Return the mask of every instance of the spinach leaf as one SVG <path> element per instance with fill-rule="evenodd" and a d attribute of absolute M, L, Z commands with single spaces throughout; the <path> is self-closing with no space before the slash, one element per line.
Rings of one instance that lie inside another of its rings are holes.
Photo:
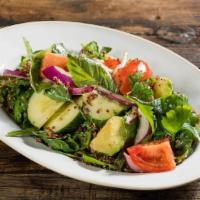
<path fill-rule="evenodd" d="M 71 75 L 77 86 L 81 87 L 87 85 L 99 85 L 105 88 L 114 92 L 117 92 L 117 88 L 112 79 L 107 73 L 100 65 L 93 63 L 89 61 L 85 58 L 81 57 L 74 57 L 70 55 L 68 57 L 68 68 Z"/>
<path fill-rule="evenodd" d="M 56 138 L 49 138 L 49 136 L 43 131 L 38 131 L 37 136 L 37 138 L 41 139 L 45 144 L 54 150 L 63 152 L 68 153 L 70 153 L 75 152 L 79 150 L 79 147 L 77 143 L 75 142 L 74 141 L 70 136 L 66 136 L 68 137 L 64 139 Z"/>
<path fill-rule="evenodd" d="M 164 128 L 173 136 L 180 130 L 184 123 L 188 121 L 190 119 L 192 112 L 191 113 L 192 109 L 191 106 L 187 105 L 182 105 L 184 106 L 178 106 L 174 109 L 167 112 L 166 114 L 167 115 L 163 117 L 161 122 Z"/>
<path fill-rule="evenodd" d="M 99 47 L 96 41 L 92 41 L 84 45 L 83 46 L 83 47 L 81 51 L 81 53 L 86 55 L 87 57 L 91 58 L 95 58 L 104 59 L 106 54 L 110 52 L 113 49 L 110 47 L 102 47 L 101 51 L 100 49 L 99 51 Z"/>
<path fill-rule="evenodd" d="M 79 144 L 80 150 L 88 149 L 89 147 L 90 142 L 92 138 L 92 134 L 96 132 L 96 127 L 91 121 L 87 120 L 82 124 L 81 124 L 78 130 L 74 133 L 72 138 L 73 138 L 76 143 Z"/>
<path fill-rule="evenodd" d="M 71 101 L 71 97 L 68 91 L 68 87 L 67 89 L 64 85 L 60 85 L 55 84 L 51 85 L 49 86 L 51 87 L 44 89 L 44 94 L 52 99 L 57 101 L 61 101 L 66 102 Z"/>
<path fill-rule="evenodd" d="M 194 150 L 198 143 L 194 138 L 192 135 L 194 134 L 189 131 L 192 131 L 193 133 L 193 130 L 186 129 L 182 129 L 181 131 L 176 134 L 174 145 L 175 159 L 178 164 L 182 162 L 193 153 Z"/>

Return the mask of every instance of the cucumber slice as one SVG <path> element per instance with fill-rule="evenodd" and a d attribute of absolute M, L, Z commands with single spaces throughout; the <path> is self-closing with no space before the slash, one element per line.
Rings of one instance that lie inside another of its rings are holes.
<path fill-rule="evenodd" d="M 29 101 L 28 106 L 27 113 L 28 111 L 28 118 L 32 125 L 38 128 L 41 128 L 50 118 L 64 103 L 65 102 L 59 102 L 54 100 L 43 94 L 43 91 L 38 93 L 37 92 L 33 93 Z"/>
<path fill-rule="evenodd" d="M 108 119 L 112 117 L 113 116 L 122 114 L 127 108 L 126 106 L 122 105 L 117 102 L 113 100 L 111 100 L 106 97 L 99 94 L 95 91 L 92 91 L 94 92 L 84 94 L 82 97 L 83 101 L 83 110 L 84 114 L 88 115 L 97 126 L 102 127 Z"/>
<path fill-rule="evenodd" d="M 45 129 L 49 129 L 56 133 L 62 133 L 66 131 L 72 131 L 78 128 L 80 124 L 83 120 L 83 117 L 81 111 L 80 111 L 78 106 L 76 103 L 72 102 L 73 103 L 64 104 L 52 117 L 46 124 L 45 127 Z"/>
<path fill-rule="evenodd" d="M 113 155 L 121 150 L 125 144 L 125 143 L 127 139 L 127 133 L 125 128 L 124 121 L 122 117 L 114 116 L 108 120 L 104 126 L 99 132 L 95 138 L 91 141 L 90 145 L 91 149 L 97 152 L 103 153 L 109 156 L 113 156 Z"/>

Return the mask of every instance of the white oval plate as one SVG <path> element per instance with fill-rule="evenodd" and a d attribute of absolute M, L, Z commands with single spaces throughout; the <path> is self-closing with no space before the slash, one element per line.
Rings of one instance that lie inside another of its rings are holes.
<path fill-rule="evenodd" d="M 75 50 L 80 50 L 80 44 L 93 40 L 97 41 L 100 45 L 104 45 L 113 47 L 112 55 L 121 56 L 123 52 L 127 51 L 132 58 L 138 57 L 143 59 L 149 63 L 155 74 L 163 75 L 169 77 L 174 82 L 175 88 L 189 96 L 191 103 L 199 113 L 200 111 L 200 72 L 194 65 L 176 54 L 156 44 L 136 36 L 107 28 L 91 25 L 69 22 L 36 22 L 32 23 L 26 23 L 4 28 L 0 30 L 0 70 L 7 68 L 14 68 L 18 63 L 21 55 L 26 53 L 22 41 L 22 37 L 27 38 L 35 50 L 49 47 L 52 43 L 59 42 L 64 42 L 66 47 Z M 184 162 L 173 171 L 169 172 L 161 173 L 137 174 L 113 172 L 90 166 L 84 164 L 73 160 L 63 155 L 54 152 L 43 145 L 37 143 L 31 138 L 10 138 L 5 136 L 7 132 L 18 128 L 14 122 L 0 109 L 0 139 L 6 144 L 28 158 L 41 165 L 56 172 L 66 176 L 87 182 L 101 185 L 121 188 L 143 190 L 154 190 L 175 187 L 196 180 L 200 178 L 200 147 Z"/>

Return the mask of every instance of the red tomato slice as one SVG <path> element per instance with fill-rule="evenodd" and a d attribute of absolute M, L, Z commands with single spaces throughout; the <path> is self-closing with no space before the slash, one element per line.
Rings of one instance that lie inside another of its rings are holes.
<path fill-rule="evenodd" d="M 142 71 L 143 75 L 142 80 L 145 80 L 151 77 L 152 75 L 152 71 L 147 63 L 143 61 L 138 59 L 134 59 L 134 60 L 129 61 L 127 65 L 124 67 L 119 69 L 115 72 L 113 76 L 115 81 L 119 88 L 121 93 L 124 94 L 128 93 L 129 92 L 131 88 L 130 89 L 129 79 L 129 75 L 132 75 L 139 71 Z"/>
<path fill-rule="evenodd" d="M 53 53 L 48 52 L 44 55 L 46 56 L 44 57 L 42 62 L 41 73 L 40 73 L 43 78 L 43 76 L 42 71 L 46 68 L 50 66 L 55 66 L 60 67 L 66 70 L 67 68 L 66 63 L 67 65 L 67 57 L 65 56 Z"/>
<path fill-rule="evenodd" d="M 121 63 L 119 59 L 117 58 L 109 58 L 105 60 L 104 63 L 106 66 L 112 69 L 114 69 Z"/>
<path fill-rule="evenodd" d="M 172 170 L 176 167 L 176 164 L 174 160 L 174 155 L 170 145 L 170 143 L 168 139 L 164 139 L 166 140 L 160 140 L 156 142 L 145 144 L 141 144 L 134 146 L 128 148 L 127 150 L 129 154 L 129 155 L 134 163 L 136 165 L 142 170 L 145 172 L 160 172 Z"/>

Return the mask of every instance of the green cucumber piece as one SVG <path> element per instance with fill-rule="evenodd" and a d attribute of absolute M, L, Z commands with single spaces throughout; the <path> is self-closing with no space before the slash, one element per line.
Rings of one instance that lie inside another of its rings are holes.
<path fill-rule="evenodd" d="M 43 127 L 43 126 L 52 116 L 64 103 L 65 102 L 62 102 L 56 101 L 43 94 L 43 91 L 38 93 L 36 92 L 35 91 L 31 97 L 30 97 L 27 110 L 28 114 L 28 118 L 31 124 L 36 127 L 39 128 Z"/>
<path fill-rule="evenodd" d="M 45 129 L 51 130 L 56 133 L 62 133 L 68 131 L 72 131 L 77 129 L 82 121 L 83 121 L 83 117 L 81 112 L 77 104 L 73 102 L 69 103 L 67 103 L 62 106 L 51 118 L 45 125 Z"/>
<path fill-rule="evenodd" d="M 92 91 L 94 92 L 84 94 L 82 97 L 83 101 L 83 111 L 98 127 L 102 127 L 106 122 L 107 120 L 116 115 L 120 115 L 124 113 L 127 109 L 127 107 L 118 103 L 117 101 L 111 100 L 106 97 L 99 94 L 95 91 Z"/>
<path fill-rule="evenodd" d="M 121 150 L 125 144 L 125 143 L 127 139 L 127 133 L 124 122 L 123 118 L 118 116 L 114 116 L 108 120 L 104 126 L 99 132 L 95 138 L 91 141 L 90 146 L 92 150 L 100 153 L 104 153 L 105 155 L 112 156 Z"/>

